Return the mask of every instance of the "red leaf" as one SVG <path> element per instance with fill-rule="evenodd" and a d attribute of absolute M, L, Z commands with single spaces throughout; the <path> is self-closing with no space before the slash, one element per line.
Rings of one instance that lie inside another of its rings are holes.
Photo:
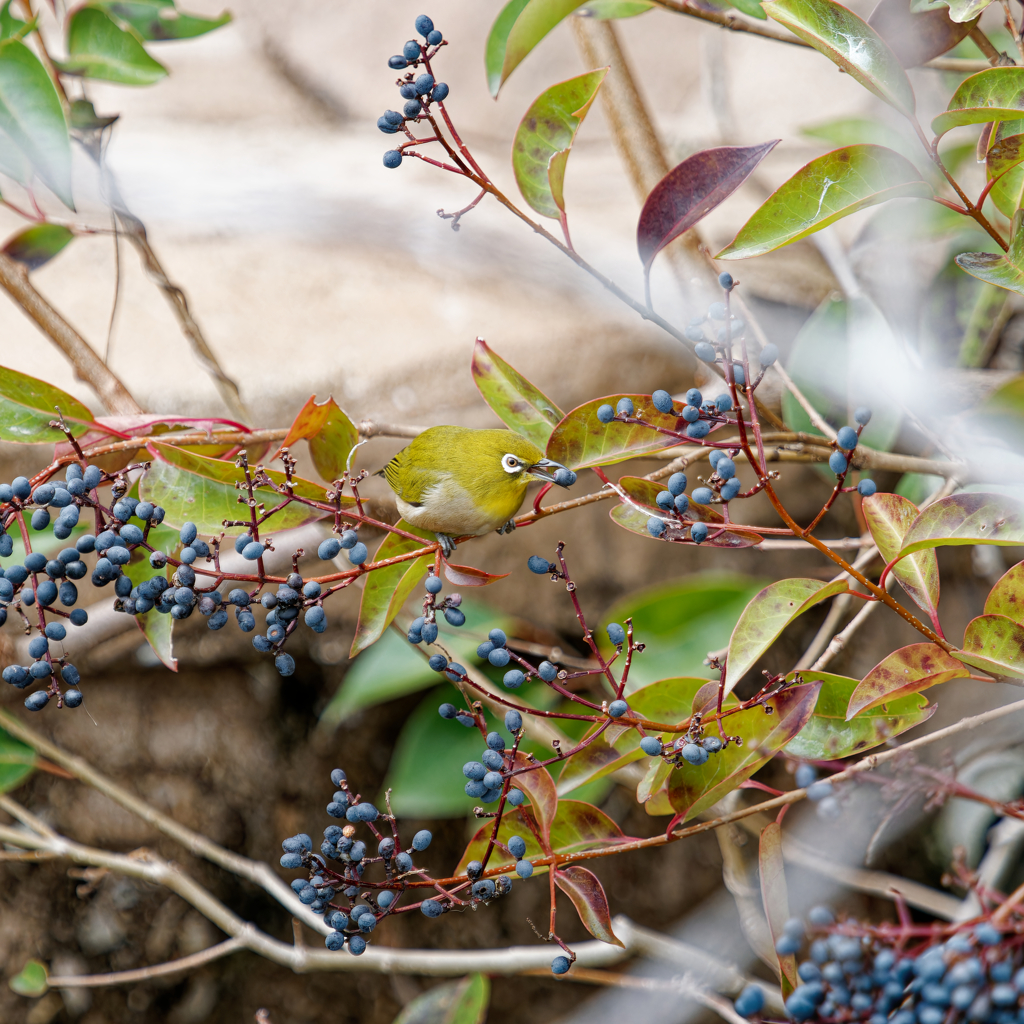
<path fill-rule="evenodd" d="M 623 944 L 613 933 L 607 898 L 599 879 L 587 869 L 574 865 L 555 871 L 555 882 L 571 899 L 585 927 L 595 938 L 624 948 Z"/>
<path fill-rule="evenodd" d="M 545 768 L 536 769 L 513 776 L 513 785 L 523 791 L 530 801 L 532 810 L 544 844 L 549 846 L 550 829 L 557 810 L 558 798 L 554 782 Z M 515 769 L 527 768 L 532 764 L 521 751 L 516 753 Z"/>
<path fill-rule="evenodd" d="M 789 917 L 788 894 L 784 870 L 781 827 L 777 822 L 772 822 L 761 831 L 759 849 L 759 871 L 763 905 L 774 947 L 784 935 L 784 924 Z M 785 996 L 791 990 L 799 983 L 794 954 L 781 955 L 776 952 L 777 967 Z"/>
<path fill-rule="evenodd" d="M 962 663 L 952 657 L 936 644 L 919 643 L 907 646 L 892 653 L 871 669 L 851 694 L 846 716 L 848 721 L 860 712 L 958 677 L 967 677 L 969 673 Z"/>
<path fill-rule="evenodd" d="M 637 227 L 637 250 L 647 273 L 656 255 L 674 239 L 697 223 L 737 189 L 761 161 L 780 140 L 776 139 L 757 146 L 745 147 L 720 147 L 695 153 L 671 170 L 653 189 L 645 202 Z"/>
<path fill-rule="evenodd" d="M 317 403 L 312 395 L 297 415 L 275 456 L 284 448 L 289 447 L 301 438 L 309 442 L 310 453 L 318 474 L 328 483 L 339 479 L 345 470 L 349 454 L 358 441 L 358 430 L 347 415 L 330 396 L 322 405 Z"/>
<path fill-rule="evenodd" d="M 510 574 L 491 574 L 483 570 L 468 566 L 455 565 L 444 562 L 444 574 L 450 582 L 460 587 L 483 587 L 508 576 Z"/>
<path fill-rule="evenodd" d="M 961 23 L 951 21 L 948 6 L 912 14 L 908 0 L 880 0 L 867 21 L 890 47 L 904 68 L 918 66 L 947 52 L 968 35 L 978 20 Z"/>

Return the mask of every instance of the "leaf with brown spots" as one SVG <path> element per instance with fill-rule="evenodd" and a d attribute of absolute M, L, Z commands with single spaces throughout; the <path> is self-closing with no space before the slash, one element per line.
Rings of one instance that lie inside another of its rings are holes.
<path fill-rule="evenodd" d="M 967 625 L 962 652 L 954 652 L 955 657 L 965 663 L 997 676 L 1011 678 L 1024 678 L 1024 627 L 1003 615 L 985 614 L 974 619 Z"/>
<path fill-rule="evenodd" d="M 1001 577 L 990 591 L 985 603 L 984 614 L 1005 616 L 1018 623 L 1024 623 L 1024 561 L 1014 566 Z"/>
<path fill-rule="evenodd" d="M 905 647 L 890 654 L 871 670 L 857 686 L 851 695 L 846 714 L 847 722 L 860 713 L 958 677 L 965 677 L 969 674 L 961 663 L 934 643 L 919 643 Z"/>

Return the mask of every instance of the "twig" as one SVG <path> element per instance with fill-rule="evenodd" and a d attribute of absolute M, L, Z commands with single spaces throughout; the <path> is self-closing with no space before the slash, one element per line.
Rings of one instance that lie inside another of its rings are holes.
<path fill-rule="evenodd" d="M 89 385 L 111 413 L 119 415 L 139 414 L 143 411 L 122 383 L 102 361 L 93 349 L 32 285 L 25 265 L 0 252 L 0 285 L 22 309 L 66 356 L 73 367 L 76 377 Z"/>
<path fill-rule="evenodd" d="M 826 438 L 832 439 L 836 438 L 836 432 L 824 419 L 802 393 L 779 362 L 776 362 L 773 368 L 781 378 L 786 387 L 808 415 L 814 425 L 823 433 Z"/>
<path fill-rule="evenodd" d="M 130 970 L 100 974 L 76 976 L 51 976 L 46 980 L 50 988 L 74 988 L 107 987 L 122 984 L 128 984 L 174 974 L 193 969 L 247 947 L 246 943 L 238 937 L 234 937 L 194 954 L 161 964 Z"/>

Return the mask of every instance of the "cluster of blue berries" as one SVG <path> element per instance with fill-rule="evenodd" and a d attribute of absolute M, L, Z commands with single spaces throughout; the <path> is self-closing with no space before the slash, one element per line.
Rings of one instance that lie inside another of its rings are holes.
<path fill-rule="evenodd" d="M 643 736 L 640 742 L 640 746 L 644 753 L 650 756 L 662 756 L 669 762 L 677 766 L 684 762 L 694 766 L 704 765 L 711 755 L 719 753 L 726 744 L 716 736 L 704 736 L 699 715 L 695 715 L 689 730 L 666 745 L 654 736 Z M 608 705 L 608 715 L 614 719 L 621 718 L 630 711 L 626 700 L 616 699 Z M 616 637 L 623 627 L 613 623 L 607 630 L 614 643 Z M 616 631 L 613 635 L 613 626 Z"/>
<path fill-rule="evenodd" d="M 1015 931 L 1005 935 L 990 920 L 962 927 L 942 943 L 910 950 L 859 934 L 855 923 L 836 924 L 830 909 L 816 906 L 807 915 L 813 939 L 809 944 L 808 958 L 798 965 L 799 984 L 786 1000 L 786 1011 L 793 1021 L 866 1022 L 874 1024 L 1018 1024 L 1024 1017 L 1024 969 L 1020 965 L 1020 950 Z M 798 953 L 806 943 L 808 930 L 802 920 L 788 920 L 775 949 L 784 956 Z M 747 989 L 735 1002 L 736 1011 L 747 1018 L 760 1014 L 764 997 Z"/>
<path fill-rule="evenodd" d="M 396 820 L 351 792 L 344 770 L 333 769 L 330 782 L 337 788 L 326 810 L 332 818 L 345 820 L 345 825 L 330 825 L 324 831 L 319 853 L 314 852 L 312 838 L 303 832 L 282 841 L 281 867 L 288 870 L 303 869 L 305 874 L 290 883 L 300 901 L 325 920 L 332 930 L 324 942 L 329 950 L 338 951 L 347 945 L 350 953 L 358 956 L 366 950 L 367 937 L 384 917 L 399 910 L 399 903 L 408 891 L 408 876 L 416 870 L 412 854 L 425 851 L 433 840 L 430 830 L 420 830 L 412 837 L 409 850 L 402 850 Z M 467 898 L 423 899 L 418 906 L 423 916 L 435 919 L 455 905 L 472 906 L 487 903 L 511 891 L 512 882 L 505 874 L 493 879 L 482 879 L 483 865 L 475 860 L 466 865 L 470 888 Z M 362 881 L 367 867 L 379 863 L 384 869 L 384 881 L 370 883 Z M 367 842 L 356 838 L 358 825 L 365 825 L 376 842 L 377 855 L 370 854 Z M 382 823 L 390 826 L 391 836 L 384 836 L 378 827 Z M 528 877 L 533 867 L 526 861 L 520 862 L 530 867 L 521 877 Z"/>
<path fill-rule="evenodd" d="M 427 593 L 423 602 L 424 614 L 416 617 L 410 625 L 407 637 L 410 643 L 417 644 L 424 643 L 428 645 L 434 644 L 438 637 L 437 615 L 441 614 L 450 626 L 458 628 L 465 624 L 466 618 L 461 609 L 462 598 L 460 594 L 454 593 L 438 601 L 438 596 L 443 588 L 443 583 L 431 567 L 425 583 Z M 434 658 L 429 659 L 431 666 L 436 671 L 443 671 L 448 662 L 440 655 L 435 655 L 446 663 L 439 668 L 434 663 Z"/>
<path fill-rule="evenodd" d="M 872 417 L 872 411 L 866 407 L 861 407 L 855 410 L 854 417 L 857 427 L 846 425 L 838 429 L 835 444 L 835 448 L 828 460 L 830 470 L 841 478 L 848 470 L 851 457 L 859 442 L 860 434 Z M 868 497 L 876 493 L 877 488 L 873 480 L 863 478 L 857 485 L 857 492 L 863 497 Z"/>
<path fill-rule="evenodd" d="M 513 662 L 519 667 L 508 668 L 501 680 L 507 689 L 519 689 L 528 679 L 536 677 L 551 683 L 558 677 L 558 668 L 546 659 L 535 668 L 522 658 L 508 649 L 506 633 L 498 628 L 490 630 L 487 640 L 477 646 L 477 655 L 496 668 L 505 668 Z M 458 682 L 466 676 L 466 667 L 454 662 L 450 662 L 442 654 L 434 654 L 427 663 L 435 671 L 444 674 L 451 682 Z M 454 719 L 467 726 L 475 724 L 472 716 L 464 712 L 458 712 L 453 705 L 447 704 L 441 707 L 442 718 Z M 531 556 L 531 569 L 533 560 L 539 556 Z M 545 559 L 545 572 L 548 565 Z"/>
<path fill-rule="evenodd" d="M 826 821 L 834 821 L 841 816 L 842 808 L 835 794 L 835 789 L 832 783 L 827 779 L 819 779 L 817 770 L 812 764 L 804 763 L 798 766 L 795 773 L 795 781 L 798 788 L 806 789 L 808 800 L 815 804 L 818 817 Z"/>
<path fill-rule="evenodd" d="M 467 796 L 480 800 L 485 805 L 497 802 L 501 796 L 513 767 L 513 755 L 506 752 L 504 738 L 497 732 L 489 732 L 486 738 L 486 748 L 479 761 L 470 761 L 463 766 L 462 771 L 467 780 L 465 790 Z M 524 793 L 518 788 L 509 787 L 505 800 L 514 808 L 524 802 Z M 506 716 L 506 727 L 517 724 L 522 729 L 522 719 L 519 711 L 511 710 Z"/>
<path fill-rule="evenodd" d="M 687 339 L 694 343 L 694 354 L 703 361 L 712 364 L 719 361 L 720 355 L 732 342 L 741 338 L 747 327 L 743 320 L 730 314 L 724 302 L 713 302 L 705 314 L 693 317 L 684 332 Z M 760 359 L 762 369 L 777 361 L 778 353 L 776 346 L 768 344 L 761 350 Z M 736 385 L 744 386 L 746 382 L 742 363 L 735 362 L 732 368 Z"/>
<path fill-rule="evenodd" d="M 432 19 L 426 15 L 419 15 L 415 21 L 415 31 L 425 39 L 424 44 L 414 39 L 407 41 L 404 45 L 402 53 L 389 57 L 388 66 L 394 70 L 415 69 L 421 66 L 425 69 L 419 76 L 415 71 L 408 71 L 397 83 L 404 104 L 402 113 L 388 109 L 377 121 L 378 130 L 386 134 L 397 134 L 407 121 L 415 121 L 428 114 L 431 102 L 443 102 L 449 94 L 449 86 L 443 82 L 436 82 L 430 70 L 429 61 L 444 43 L 442 33 L 434 27 Z M 384 167 L 393 169 L 401 165 L 404 146 L 388 151 L 383 156 Z"/>

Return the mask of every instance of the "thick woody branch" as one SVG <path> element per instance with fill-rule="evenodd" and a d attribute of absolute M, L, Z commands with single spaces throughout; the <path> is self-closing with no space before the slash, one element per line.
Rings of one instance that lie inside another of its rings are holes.
<path fill-rule="evenodd" d="M 62 352 L 70 362 L 77 378 L 89 385 L 111 413 L 122 415 L 138 414 L 143 411 L 119 379 L 110 370 L 86 341 L 31 284 L 25 265 L 0 252 L 0 285 Z"/>

